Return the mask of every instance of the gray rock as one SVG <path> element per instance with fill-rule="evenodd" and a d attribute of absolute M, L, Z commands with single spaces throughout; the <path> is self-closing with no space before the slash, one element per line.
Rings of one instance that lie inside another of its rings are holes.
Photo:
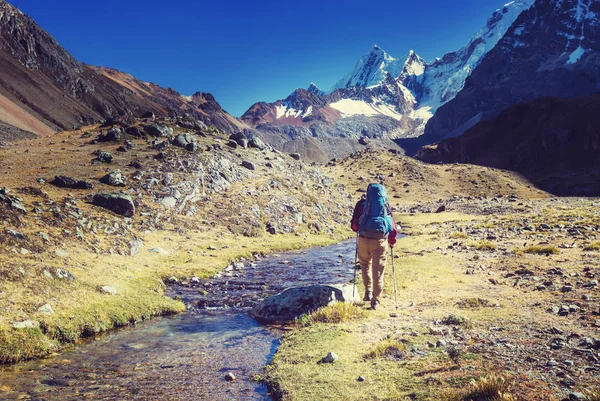
<path fill-rule="evenodd" d="M 248 146 L 252 148 L 256 148 L 260 150 L 263 150 L 267 148 L 267 147 L 263 141 L 260 138 L 256 137 L 251 137 L 248 142 Z"/>
<path fill-rule="evenodd" d="M 145 132 L 150 135 L 156 137 L 171 136 L 173 133 L 173 129 L 165 125 L 161 124 L 152 124 L 144 127 Z"/>
<path fill-rule="evenodd" d="M 121 141 L 122 137 L 122 130 L 117 127 L 111 127 L 106 134 L 101 134 L 97 139 L 98 141 L 103 142 L 116 142 Z"/>
<path fill-rule="evenodd" d="M 438 341 L 437 339 L 436 346 L 437 348 L 441 348 L 446 346 L 446 341 L 441 339 L 439 339 Z"/>
<path fill-rule="evenodd" d="M 568 400 L 571 401 L 578 401 L 587 400 L 587 398 L 584 394 L 577 392 L 570 392 L 568 396 Z"/>
<path fill-rule="evenodd" d="M 339 360 L 339 358 L 337 354 L 333 352 L 329 352 L 326 356 L 321 359 L 321 363 L 334 363 Z"/>
<path fill-rule="evenodd" d="M 199 277 L 195 276 L 190 279 L 190 284 L 199 284 L 201 283 L 201 279 Z"/>
<path fill-rule="evenodd" d="M 77 180 L 71 177 L 58 175 L 49 183 L 53 185 L 61 188 L 82 189 L 90 189 L 93 187 L 91 183 L 83 180 Z"/>
<path fill-rule="evenodd" d="M 130 249 L 130 255 L 132 256 L 138 254 L 141 248 L 143 247 L 144 243 L 141 239 L 135 239 L 129 243 Z"/>
<path fill-rule="evenodd" d="M 22 199 L 16 196 L 10 194 L 10 190 L 4 187 L 0 189 L 0 203 L 6 205 L 9 209 L 17 211 L 23 214 L 26 214 L 26 210 L 23 203 Z"/>
<path fill-rule="evenodd" d="M 128 194 L 118 193 L 101 193 L 94 195 L 93 200 L 94 205 L 102 207 L 112 211 L 117 214 L 121 215 L 125 217 L 132 217 L 135 212 L 135 206 L 132 198 Z"/>
<path fill-rule="evenodd" d="M 68 252 L 62 249 L 56 249 L 54 252 L 56 256 L 63 258 L 65 258 L 69 256 Z"/>
<path fill-rule="evenodd" d="M 71 272 L 65 269 L 60 268 L 56 268 L 54 272 L 56 278 L 63 280 L 72 281 L 76 280 L 75 279 L 75 278 Z"/>
<path fill-rule="evenodd" d="M 183 148 L 186 148 L 188 144 L 190 144 L 194 142 L 194 138 L 190 133 L 186 133 L 184 134 L 180 134 L 175 137 L 172 143 L 175 146 Z"/>
<path fill-rule="evenodd" d="M 54 277 L 50 271 L 48 267 L 45 267 L 42 273 L 48 278 L 52 280 L 54 279 Z"/>
<path fill-rule="evenodd" d="M 127 182 L 127 178 L 124 176 L 120 170 L 114 170 L 100 179 L 100 183 L 101 182 L 107 185 L 114 186 L 126 186 Z"/>
<path fill-rule="evenodd" d="M 255 170 L 255 165 L 252 163 L 248 161 L 244 160 L 245 161 L 242 161 L 241 165 L 246 168 L 250 170 Z"/>
<path fill-rule="evenodd" d="M 38 328 L 39 326 L 39 322 L 32 320 L 24 320 L 26 321 L 18 322 L 13 322 L 12 326 L 16 329 L 29 329 Z"/>
<path fill-rule="evenodd" d="M 370 138 L 365 136 L 364 136 L 359 139 L 359 143 L 362 145 L 366 145 L 365 146 L 369 144 L 370 140 Z"/>
<path fill-rule="evenodd" d="M 38 312 L 42 314 L 49 315 L 54 315 L 55 312 L 54 311 L 50 304 L 46 304 L 38 308 Z"/>
<path fill-rule="evenodd" d="M 229 372 L 225 374 L 225 380 L 229 382 L 234 381 L 236 380 L 236 376 L 233 373 Z"/>
<path fill-rule="evenodd" d="M 171 196 L 165 196 L 167 197 L 163 197 L 160 201 L 160 204 L 170 209 L 175 207 L 177 204 L 177 200 L 175 197 Z"/>
<path fill-rule="evenodd" d="M 135 137 L 142 137 L 143 135 L 143 131 L 139 128 L 135 126 L 133 126 L 126 128 L 125 131 L 128 134 Z"/>
<path fill-rule="evenodd" d="M 170 284 L 174 284 L 179 283 L 179 282 L 178 278 L 174 276 L 171 276 L 166 279 L 166 282 Z"/>
<path fill-rule="evenodd" d="M 358 382 L 363 382 L 367 379 L 363 376 L 359 376 L 357 379 Z"/>
<path fill-rule="evenodd" d="M 156 117 L 154 112 L 150 111 L 147 111 L 140 117 L 146 119 L 155 120 Z"/>
<path fill-rule="evenodd" d="M 236 149 L 238 146 L 237 142 L 234 140 L 229 140 L 227 144 L 230 147 L 234 149 Z"/>
<path fill-rule="evenodd" d="M 153 247 L 155 248 L 150 248 L 148 251 L 152 253 L 162 254 L 163 255 L 167 255 L 168 253 L 167 251 L 163 249 L 158 247 Z"/>
<path fill-rule="evenodd" d="M 294 159 L 296 160 L 300 160 L 301 158 L 300 154 L 296 153 L 290 153 L 289 156 Z"/>
<path fill-rule="evenodd" d="M 113 160 L 113 156 L 111 153 L 104 151 L 97 151 L 95 153 L 97 157 L 95 160 L 96 160 L 103 163 L 111 163 Z"/>
<path fill-rule="evenodd" d="M 101 285 L 97 287 L 97 291 L 103 294 L 111 295 L 115 295 L 117 294 L 117 290 L 114 287 L 106 285 Z"/>
<path fill-rule="evenodd" d="M 8 228 L 5 229 L 6 234 L 7 234 L 12 237 L 19 240 L 26 240 L 27 238 L 24 234 L 18 231 Z"/>
<path fill-rule="evenodd" d="M 310 286 L 289 288 L 276 295 L 266 299 L 254 307 L 250 312 L 251 316 L 260 321 L 267 322 L 277 322 L 290 321 L 299 318 L 301 315 L 313 312 L 318 309 L 336 302 L 361 302 L 356 291 L 353 299 L 352 285 L 339 286 L 325 285 L 312 285 Z"/>

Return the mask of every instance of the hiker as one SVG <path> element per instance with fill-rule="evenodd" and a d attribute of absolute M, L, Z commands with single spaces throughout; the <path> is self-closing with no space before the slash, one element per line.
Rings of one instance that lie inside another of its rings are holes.
<path fill-rule="evenodd" d="M 351 223 L 352 230 L 358 234 L 357 245 L 357 253 L 365 289 L 364 302 L 370 301 L 371 309 L 375 310 L 380 303 L 380 299 L 384 286 L 384 271 L 387 259 L 388 247 L 393 248 L 396 242 L 397 229 L 385 189 L 382 184 L 369 184 L 367 189 L 366 196 L 356 203 Z"/>

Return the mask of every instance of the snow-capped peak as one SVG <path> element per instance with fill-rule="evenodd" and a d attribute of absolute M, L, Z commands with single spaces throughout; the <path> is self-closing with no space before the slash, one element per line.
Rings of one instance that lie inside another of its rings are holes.
<path fill-rule="evenodd" d="M 323 95 L 324 93 L 324 91 L 320 90 L 316 84 L 312 82 L 311 83 L 307 89 L 307 91 L 318 95 Z"/>
<path fill-rule="evenodd" d="M 380 84 L 386 78 L 387 72 L 394 77 L 398 77 L 403 67 L 403 62 L 389 55 L 376 44 L 369 52 L 359 59 L 353 70 L 331 88 L 330 93 L 340 88 L 363 87 L 371 87 Z"/>

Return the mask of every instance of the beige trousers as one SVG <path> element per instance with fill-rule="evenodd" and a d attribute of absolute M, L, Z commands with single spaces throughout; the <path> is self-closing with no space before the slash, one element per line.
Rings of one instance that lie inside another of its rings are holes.
<path fill-rule="evenodd" d="M 387 239 L 372 239 L 359 237 L 358 242 L 358 257 L 361 268 L 363 283 L 366 291 L 372 291 L 372 301 L 379 303 L 384 287 L 384 274 L 387 258 L 388 248 Z"/>

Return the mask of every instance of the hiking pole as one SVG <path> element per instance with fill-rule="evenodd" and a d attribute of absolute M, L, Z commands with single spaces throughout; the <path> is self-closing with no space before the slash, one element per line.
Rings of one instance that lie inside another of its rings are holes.
<path fill-rule="evenodd" d="M 397 311 L 398 309 L 397 288 L 396 281 L 395 269 L 394 256 L 393 247 L 391 248 L 392 266 L 393 275 L 394 285 L 394 289 L 395 303 L 395 307 Z"/>
<path fill-rule="evenodd" d="M 353 286 L 353 295 L 352 293 L 353 303 L 354 301 L 356 284 L 357 266 L 358 260 L 358 241 L 359 235 L 357 231 L 356 241 L 355 254 L 355 262 L 353 266 L 354 273 Z"/>

